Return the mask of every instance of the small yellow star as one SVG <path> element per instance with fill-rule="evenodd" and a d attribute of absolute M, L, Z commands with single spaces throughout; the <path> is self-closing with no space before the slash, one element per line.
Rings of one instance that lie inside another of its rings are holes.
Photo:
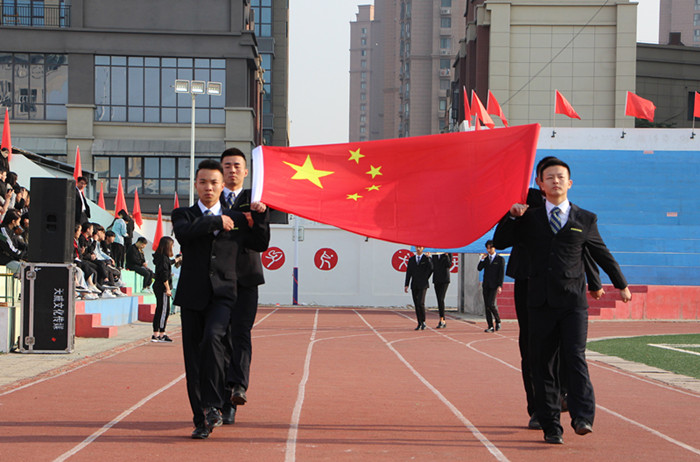
<path fill-rule="evenodd" d="M 357 193 L 355 193 L 351 195 L 347 195 L 347 199 L 351 199 L 355 201 L 359 200 L 357 199 L 364 197 L 362 196 L 361 196 Z"/>
<path fill-rule="evenodd" d="M 381 166 L 377 167 L 371 166 L 370 171 L 369 171 L 365 173 L 371 175 L 373 179 L 378 175 L 383 175 L 380 171 L 380 170 L 382 167 Z"/>
<path fill-rule="evenodd" d="M 347 160 L 351 161 L 354 160 L 358 164 L 359 164 L 359 160 L 363 157 L 365 157 L 364 155 L 360 153 L 360 149 L 359 147 L 356 151 L 352 151 L 352 150 L 349 151 L 351 155 L 349 159 Z"/>
<path fill-rule="evenodd" d="M 331 171 L 324 171 L 315 169 L 312 163 L 309 154 L 307 157 L 303 165 L 297 165 L 286 162 L 283 162 L 293 168 L 297 172 L 290 178 L 294 180 L 308 180 L 315 185 L 323 189 L 323 187 L 319 178 L 335 173 Z"/>
<path fill-rule="evenodd" d="M 381 185 L 372 185 L 372 186 L 365 188 L 369 191 L 373 191 L 374 190 L 378 191 L 380 189 Z"/>

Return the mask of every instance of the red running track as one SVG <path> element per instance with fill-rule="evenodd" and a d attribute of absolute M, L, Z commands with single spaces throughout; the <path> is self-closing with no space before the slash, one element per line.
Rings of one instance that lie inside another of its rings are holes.
<path fill-rule="evenodd" d="M 418 460 L 501 461 L 683 461 L 700 460 L 700 431 L 696 428 L 700 409 L 700 394 L 679 389 L 592 361 L 589 366 L 599 404 L 593 433 L 584 437 L 575 435 L 564 415 L 564 446 L 544 445 L 541 432 L 528 430 L 517 348 L 517 324 L 507 322 L 498 334 L 483 334 L 483 326 L 449 319 L 447 329 L 415 332 L 412 313 L 402 310 L 334 308 L 262 308 L 254 332 L 254 359 L 248 405 L 239 408 L 236 425 L 217 428 L 207 441 L 190 440 L 191 418 L 186 396 L 179 336 L 174 344 L 142 344 L 64 373 L 0 391 L 0 460 L 54 461 L 195 460 L 307 461 L 323 460 L 372 461 Z M 700 332 L 700 323 L 591 322 L 589 337 Z M 438 324 L 433 314 L 429 326 Z"/>

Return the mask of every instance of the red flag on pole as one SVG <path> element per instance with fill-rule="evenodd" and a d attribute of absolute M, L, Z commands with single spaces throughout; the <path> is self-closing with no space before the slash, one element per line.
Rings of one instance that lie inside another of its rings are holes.
<path fill-rule="evenodd" d="M 143 222 L 141 210 L 140 203 L 138 196 L 138 191 L 136 187 L 134 197 L 133 213 L 132 216 L 134 220 L 135 223 L 140 227 L 142 226 Z"/>
<path fill-rule="evenodd" d="M 504 126 L 508 127 L 508 122 L 498 102 L 492 92 L 489 89 L 488 93 L 487 108 L 487 113 L 489 114 L 498 116 L 503 122 Z"/>
<path fill-rule="evenodd" d="M 100 190 L 98 200 L 98 206 L 105 210 L 106 210 L 106 206 L 104 196 L 104 192 L 103 183 L 101 180 L 100 185 Z"/>
<path fill-rule="evenodd" d="M 0 147 L 0 149 L 8 149 L 8 163 L 11 159 L 12 155 L 12 145 L 10 127 L 9 116 L 9 112 L 6 106 L 6 110 L 3 129 L 2 140 Z"/>
<path fill-rule="evenodd" d="M 79 147 L 76 148 L 76 153 L 74 170 L 74 174 L 73 176 L 77 184 L 77 182 L 79 177 L 83 176 L 82 171 L 80 155 Z"/>
<path fill-rule="evenodd" d="M 163 228 L 162 215 L 161 206 L 159 205 L 158 215 L 156 228 L 154 237 L 153 242 L 153 247 L 152 247 L 155 252 L 163 235 Z"/>
<path fill-rule="evenodd" d="M 648 120 L 648 121 L 653 122 L 654 114 L 656 108 L 652 101 L 640 97 L 633 93 L 628 91 L 627 94 L 625 115 Z"/>
<path fill-rule="evenodd" d="M 125 210 L 128 214 L 128 211 L 124 193 L 122 185 L 121 175 L 119 175 L 118 180 L 117 193 L 115 197 L 115 217 L 120 210 Z"/>
<path fill-rule="evenodd" d="M 571 105 L 563 96 L 558 90 L 555 90 L 555 114 L 562 114 L 567 116 L 571 118 L 581 119 L 580 117 Z"/>
<path fill-rule="evenodd" d="M 175 192 L 174 199 L 174 204 L 173 209 L 179 208 L 180 206 L 177 192 Z"/>
<path fill-rule="evenodd" d="M 694 118 L 700 118 L 700 94 L 696 90 L 694 100 Z"/>
<path fill-rule="evenodd" d="M 490 128 L 494 128 L 495 124 L 487 112 L 477 95 L 475 91 L 472 91 L 472 96 L 471 105 L 472 111 L 476 114 L 477 118 L 481 120 L 482 123 Z"/>
<path fill-rule="evenodd" d="M 363 236 L 410 245 L 420 245 L 437 248 L 454 248 L 466 245 L 482 236 L 496 224 L 513 203 L 525 201 L 532 171 L 540 126 L 534 123 L 496 130 L 469 131 L 426 136 L 342 144 L 286 148 L 270 146 L 257 147 L 253 153 L 253 164 L 259 166 L 253 178 L 253 201 L 262 201 L 270 207 L 315 221 L 335 226 Z"/>
<path fill-rule="evenodd" d="M 472 116 L 470 108 L 469 103 L 468 95 L 465 86 L 463 86 L 463 90 L 464 112 L 464 119 L 467 123 L 468 128 L 471 124 L 471 118 Z"/>

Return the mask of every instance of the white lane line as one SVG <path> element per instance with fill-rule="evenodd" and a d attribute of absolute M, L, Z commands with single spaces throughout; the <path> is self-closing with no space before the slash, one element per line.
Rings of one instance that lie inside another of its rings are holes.
<path fill-rule="evenodd" d="M 277 308 L 272 311 L 256 322 L 255 322 L 253 327 L 257 326 L 258 325 L 277 311 L 280 309 L 278 308 Z"/>
<path fill-rule="evenodd" d="M 309 375 L 311 358 L 318 325 L 319 310 L 317 309 L 315 312 L 314 322 L 307 350 L 304 366 L 303 376 L 299 384 L 297 397 L 292 415 L 286 444 L 285 459 L 286 462 L 291 462 L 295 461 L 296 443 L 301 412 L 305 396 L 305 388 L 308 381 Z"/>
<path fill-rule="evenodd" d="M 357 310 L 353 310 L 360 318 L 385 344 L 412 373 L 452 412 L 475 437 L 476 439 L 480 441 L 497 460 L 505 462 L 510 460 L 485 436 L 443 395 L 404 358 L 389 341 L 378 332 Z"/>
<path fill-rule="evenodd" d="M 178 377 L 163 387 L 144 398 L 133 406 L 128 409 L 97 431 L 87 438 L 82 442 L 69 451 L 54 459 L 54 462 L 63 462 L 83 449 L 115 425 L 124 419 L 136 410 L 152 399 L 173 386 L 184 378 L 186 374 L 183 374 Z"/>
<path fill-rule="evenodd" d="M 589 365 L 597 367 L 616 374 L 622 375 L 629 378 L 667 390 L 682 394 L 694 398 L 700 398 L 699 394 L 676 387 L 664 384 L 654 380 L 652 380 L 621 370 L 615 366 L 612 366 L 599 359 L 592 358 L 592 359 L 588 361 Z"/>

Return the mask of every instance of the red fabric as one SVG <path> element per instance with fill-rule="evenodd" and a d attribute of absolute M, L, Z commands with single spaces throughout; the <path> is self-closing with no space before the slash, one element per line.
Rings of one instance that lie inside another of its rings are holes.
<path fill-rule="evenodd" d="M 656 109 L 655 105 L 649 100 L 640 97 L 633 93 L 628 91 L 627 95 L 625 115 L 648 120 L 648 121 L 653 122 L 655 109 Z"/>
<path fill-rule="evenodd" d="M 162 213 L 160 205 L 159 206 L 157 223 L 153 242 L 153 246 L 152 248 L 154 252 L 156 250 L 163 235 L 163 230 Z"/>
<path fill-rule="evenodd" d="M 694 100 L 694 117 L 699 118 L 700 118 L 700 94 L 696 90 Z"/>
<path fill-rule="evenodd" d="M 467 123 L 467 127 L 471 125 L 471 118 L 472 116 L 471 111 L 469 105 L 468 95 L 465 86 L 463 86 L 463 90 L 464 112 L 464 119 Z"/>
<path fill-rule="evenodd" d="M 253 201 L 261 200 L 270 207 L 315 221 L 335 226 L 363 236 L 409 245 L 420 245 L 437 248 L 456 248 L 469 244 L 492 228 L 515 202 L 525 202 L 533 165 L 540 126 L 533 124 L 493 130 L 473 131 L 356 143 L 287 148 L 267 146 L 254 149 L 252 164 L 257 166 L 253 181 Z"/>
<path fill-rule="evenodd" d="M 100 185 L 100 191 L 98 199 L 98 206 L 105 210 L 106 210 L 106 206 L 104 196 L 103 182 L 101 180 Z"/>
<path fill-rule="evenodd" d="M 180 207 L 179 202 L 178 195 L 176 191 L 175 193 L 174 200 L 174 204 L 173 209 L 179 208 Z"/>
<path fill-rule="evenodd" d="M 508 122 L 498 102 L 492 92 L 489 90 L 488 94 L 487 109 L 487 113 L 489 114 L 498 116 L 503 122 L 504 126 L 508 127 Z"/>
<path fill-rule="evenodd" d="M 135 189 L 134 200 L 133 212 L 132 216 L 133 218 L 135 223 L 140 227 L 142 226 L 143 222 L 139 199 L 138 195 L 138 191 L 139 190 Z"/>
<path fill-rule="evenodd" d="M 558 90 L 555 90 L 555 114 L 562 114 L 567 116 L 571 118 L 575 118 L 581 120 L 581 118 L 574 109 L 571 105 L 563 96 Z"/>
<path fill-rule="evenodd" d="M 128 211 L 122 184 L 121 175 L 119 175 L 118 180 L 118 186 L 117 193 L 115 197 L 115 217 L 117 216 L 119 211 L 122 210 Z"/>
<path fill-rule="evenodd" d="M 472 95 L 471 106 L 472 110 L 477 117 L 482 123 L 490 128 L 494 128 L 495 124 L 487 112 L 477 95 L 476 92 L 472 91 Z"/>
<path fill-rule="evenodd" d="M 76 148 L 76 153 L 74 170 L 74 174 L 73 176 L 76 182 L 78 181 L 78 178 L 82 176 L 82 171 L 80 155 L 79 147 Z"/>
<path fill-rule="evenodd" d="M 12 147 L 10 127 L 9 117 L 9 113 L 7 107 L 6 109 L 2 139 L 1 143 L 0 148 L 8 148 L 8 163 L 11 159 L 12 155 Z"/>

